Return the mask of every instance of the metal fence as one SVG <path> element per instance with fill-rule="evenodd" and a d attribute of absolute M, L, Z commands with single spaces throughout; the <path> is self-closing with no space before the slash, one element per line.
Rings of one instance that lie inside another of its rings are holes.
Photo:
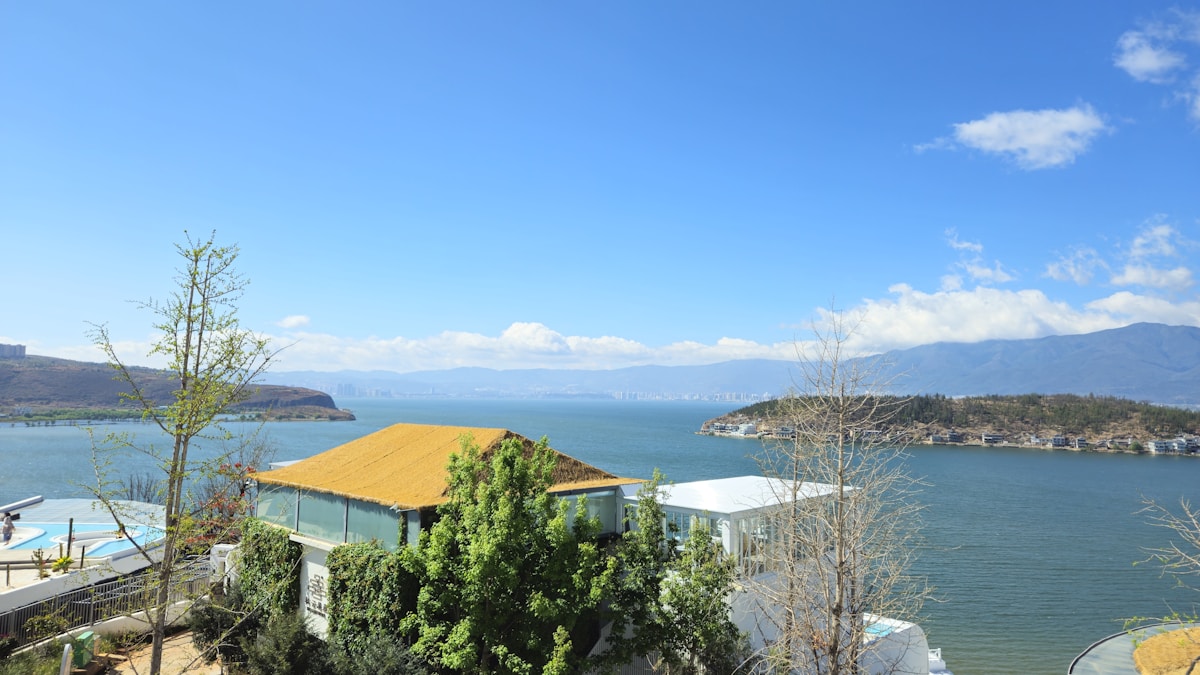
<path fill-rule="evenodd" d="M 135 574 L 73 590 L 0 614 L 0 635 L 13 636 L 20 647 L 47 637 L 50 632 L 56 634 L 97 623 L 115 617 L 143 611 L 153 605 L 157 587 L 153 569 L 148 569 Z M 208 556 L 189 559 L 179 565 L 172 578 L 168 601 L 175 602 L 196 597 L 208 591 L 212 570 Z M 27 627 L 29 619 L 40 619 Z"/>

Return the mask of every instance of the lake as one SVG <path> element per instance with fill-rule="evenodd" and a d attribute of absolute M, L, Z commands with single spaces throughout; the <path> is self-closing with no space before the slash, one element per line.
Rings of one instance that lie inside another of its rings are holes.
<path fill-rule="evenodd" d="M 1064 674 L 1072 659 L 1094 641 L 1121 630 L 1123 618 L 1192 610 L 1200 596 L 1159 575 L 1154 564 L 1133 565 L 1146 557 L 1145 548 L 1165 545 L 1170 533 L 1150 526 L 1138 512 L 1143 496 L 1173 504 L 1199 496 L 1200 458 L 1114 455 L 1037 450 L 916 445 L 909 449 L 908 469 L 927 483 L 919 499 L 926 506 L 924 535 L 927 541 L 917 568 L 937 589 L 937 602 L 928 603 L 920 623 L 956 675 Z M 555 449 L 622 476 L 648 477 L 656 466 L 675 482 L 757 473 L 758 441 L 695 435 L 702 422 L 738 406 L 713 402 L 584 400 L 344 399 L 338 403 L 355 411 L 357 422 L 271 423 L 265 430 L 277 448 L 276 459 L 304 458 L 394 423 L 405 422 L 507 428 L 533 438 L 547 436 Z M 0 425 L 0 503 L 40 494 L 49 498 L 83 496 L 79 482 L 93 480 L 86 434 L 80 428 Z M 146 457 L 121 457 L 118 476 L 153 470 Z M 129 424 L 96 428 L 99 434 L 112 428 L 150 435 L 150 426 Z M 217 449 L 205 444 L 195 454 L 210 457 Z"/>

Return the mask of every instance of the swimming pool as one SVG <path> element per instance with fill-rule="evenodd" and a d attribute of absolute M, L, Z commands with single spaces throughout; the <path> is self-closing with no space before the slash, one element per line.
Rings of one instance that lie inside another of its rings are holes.
<path fill-rule="evenodd" d="M 52 556 L 57 556 L 60 544 L 65 550 L 68 531 L 68 523 L 51 523 L 21 522 L 14 533 L 14 537 L 11 543 L 0 550 L 16 550 L 31 551 L 42 549 Z M 98 556 L 104 557 L 135 548 L 129 538 L 117 538 L 116 529 L 112 523 L 75 523 L 73 533 L 76 547 L 85 546 L 87 557 Z M 153 528 L 138 527 L 126 529 L 129 536 L 140 545 L 144 546 L 149 539 L 151 533 L 158 534 Z"/>

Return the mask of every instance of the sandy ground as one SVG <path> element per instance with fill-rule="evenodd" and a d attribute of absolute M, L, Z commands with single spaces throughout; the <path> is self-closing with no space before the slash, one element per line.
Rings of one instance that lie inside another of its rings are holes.
<path fill-rule="evenodd" d="M 1134 650 L 1134 660 L 1139 672 L 1145 675 L 1186 675 L 1195 659 L 1200 659 L 1200 628 L 1174 630 L 1156 635 L 1147 639 Z"/>
<path fill-rule="evenodd" d="M 217 663 L 207 664 L 201 661 L 194 661 L 197 653 L 193 646 L 191 632 L 185 632 L 168 637 L 164 644 L 162 674 L 167 675 L 178 675 L 184 673 L 196 675 L 220 675 L 221 669 Z M 131 654 L 128 661 L 116 664 L 109 672 L 124 675 L 143 675 L 149 672 L 151 649 L 148 645 Z"/>

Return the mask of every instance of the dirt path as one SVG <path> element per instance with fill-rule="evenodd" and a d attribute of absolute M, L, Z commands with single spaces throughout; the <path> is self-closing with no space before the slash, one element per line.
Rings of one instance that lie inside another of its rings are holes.
<path fill-rule="evenodd" d="M 168 637 L 164 644 L 162 675 L 179 675 L 183 673 L 194 675 L 220 675 L 222 671 L 217 663 L 209 664 L 195 660 L 197 652 L 193 645 L 191 633 L 185 632 Z M 117 664 L 108 672 L 122 675 L 145 675 L 150 669 L 151 648 L 147 645 L 131 653 L 127 661 Z"/>

